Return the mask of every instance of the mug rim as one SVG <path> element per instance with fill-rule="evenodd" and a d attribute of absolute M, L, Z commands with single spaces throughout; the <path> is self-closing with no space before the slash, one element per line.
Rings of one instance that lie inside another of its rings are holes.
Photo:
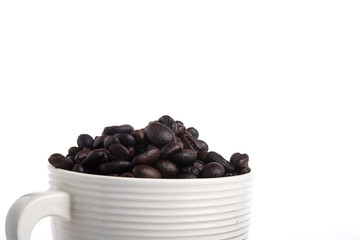
<path fill-rule="evenodd" d="M 223 177 L 209 178 L 198 178 L 180 179 L 158 178 L 147 178 L 125 177 L 118 177 L 102 175 L 93 174 L 76 172 L 59 168 L 55 168 L 55 167 L 48 163 L 48 169 L 50 172 L 54 172 L 62 175 L 66 175 L 70 177 L 75 178 L 81 177 L 83 179 L 95 180 L 104 181 L 116 181 L 123 182 L 127 181 L 132 182 L 137 182 L 141 183 L 142 182 L 175 183 L 209 182 L 211 183 L 239 181 L 241 179 L 248 179 L 253 177 L 253 170 L 248 173 L 240 175 Z"/>

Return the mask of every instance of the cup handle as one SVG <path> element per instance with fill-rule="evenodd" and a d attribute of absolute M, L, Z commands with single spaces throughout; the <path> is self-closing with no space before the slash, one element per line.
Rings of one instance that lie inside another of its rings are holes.
<path fill-rule="evenodd" d="M 54 216 L 63 218 L 65 220 L 71 220 L 70 209 L 70 195 L 66 192 L 55 190 L 49 190 L 45 192 L 30 193 L 19 198 L 15 201 L 9 210 L 6 220 L 6 232 L 7 240 L 30 240 L 32 231 L 36 223 L 41 219 L 47 216 Z"/>

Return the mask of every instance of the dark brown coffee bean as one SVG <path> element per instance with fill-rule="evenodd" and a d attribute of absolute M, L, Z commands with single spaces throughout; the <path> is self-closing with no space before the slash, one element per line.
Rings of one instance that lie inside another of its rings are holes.
<path fill-rule="evenodd" d="M 116 137 L 112 135 L 108 136 L 107 135 L 104 139 L 104 143 L 103 143 L 105 148 L 108 149 L 109 149 L 111 145 L 118 143 L 120 143 L 120 140 Z"/>
<path fill-rule="evenodd" d="M 130 155 L 130 150 L 126 147 L 123 145 L 119 143 L 115 143 L 117 144 L 112 144 L 109 149 L 109 155 L 110 159 L 114 161 L 115 160 L 122 160 L 127 159 Z"/>
<path fill-rule="evenodd" d="M 167 159 L 173 154 L 182 150 L 182 145 L 176 142 L 170 142 L 168 143 L 162 147 L 161 152 L 161 158 L 166 159 Z"/>
<path fill-rule="evenodd" d="M 157 147 L 146 152 L 136 156 L 132 161 L 132 166 L 141 165 L 151 165 L 156 161 L 159 159 L 160 155 L 160 151 Z"/>
<path fill-rule="evenodd" d="M 67 158 L 61 154 L 57 153 L 55 153 L 51 155 L 48 160 L 50 164 L 56 168 L 66 169 L 70 169 L 74 166 L 75 162 L 68 158 Z"/>
<path fill-rule="evenodd" d="M 72 146 L 74 147 L 70 147 L 68 150 L 68 154 L 71 156 L 75 157 L 76 155 L 80 150 L 80 148 L 78 147 Z"/>
<path fill-rule="evenodd" d="M 208 151 L 208 146 L 204 141 L 200 140 L 195 137 L 191 135 L 189 136 L 185 136 L 185 138 L 189 140 L 191 145 L 192 145 L 195 150 L 200 151 L 200 150 L 204 151 Z"/>
<path fill-rule="evenodd" d="M 193 145 L 189 139 L 184 136 L 184 137 L 181 138 L 181 142 L 182 142 L 184 147 L 183 148 L 185 149 L 196 150 L 196 149 Z"/>
<path fill-rule="evenodd" d="M 224 177 L 228 177 L 236 175 L 234 173 L 227 172 L 222 176 Z"/>
<path fill-rule="evenodd" d="M 167 160 L 160 160 L 156 161 L 154 166 L 160 173 L 163 179 L 164 178 L 175 178 L 177 174 L 178 170 L 177 166 L 172 162 Z"/>
<path fill-rule="evenodd" d="M 136 140 L 131 134 L 127 133 L 118 133 L 113 136 L 117 137 L 119 139 L 120 143 L 127 147 L 134 146 L 136 145 Z"/>
<path fill-rule="evenodd" d="M 65 157 L 71 161 L 73 161 L 75 164 L 76 160 L 75 162 L 75 157 L 68 154 L 68 155 Z"/>
<path fill-rule="evenodd" d="M 188 132 L 193 136 L 196 138 L 200 137 L 199 136 L 199 135 L 198 131 L 193 127 L 188 128 L 186 129 L 187 131 Z"/>
<path fill-rule="evenodd" d="M 100 149 L 95 149 L 88 153 L 86 157 L 82 162 L 83 166 L 90 170 L 93 169 L 95 169 L 100 163 L 107 162 L 109 161 L 107 153 L 104 150 Z"/>
<path fill-rule="evenodd" d="M 89 134 L 82 134 L 78 136 L 77 141 L 78 147 L 73 147 L 69 148 L 66 157 L 60 154 L 54 154 L 50 156 L 49 163 L 55 167 L 86 173 L 121 177 L 141 177 L 186 178 L 230 176 L 246 174 L 252 171 L 248 165 L 249 158 L 247 154 L 234 153 L 228 161 L 219 154 L 213 151 L 209 152 L 209 148 L 205 141 L 199 139 L 199 133 L 196 128 L 192 127 L 186 128 L 183 122 L 174 119 L 167 115 L 164 115 L 155 121 L 152 121 L 144 128 L 136 130 L 130 125 L 126 124 L 117 126 L 109 126 L 104 128 L 101 136 L 97 136 L 94 140 Z"/>
<path fill-rule="evenodd" d="M 88 172 L 86 168 L 81 164 L 83 163 L 77 163 L 73 166 L 72 171 L 76 172 L 85 173 L 87 173 Z"/>
<path fill-rule="evenodd" d="M 171 129 L 176 136 L 177 133 L 177 125 L 175 121 L 170 116 L 166 115 L 165 115 L 160 118 L 159 117 L 159 122 L 165 125 Z"/>
<path fill-rule="evenodd" d="M 113 161 L 102 164 L 99 168 L 100 173 L 105 174 L 121 174 L 129 171 L 130 169 L 130 162 L 122 160 L 115 160 L 117 161 Z"/>
<path fill-rule="evenodd" d="M 86 134 L 82 134 L 78 136 L 77 142 L 78 146 L 80 149 L 87 148 L 92 148 L 92 147 L 94 140 L 90 135 Z"/>
<path fill-rule="evenodd" d="M 128 150 L 129 148 L 129 152 L 128 161 L 132 160 L 135 155 L 135 150 L 136 152 L 135 147 L 129 147 Z"/>
<path fill-rule="evenodd" d="M 106 136 L 104 135 L 100 136 L 99 136 L 95 138 L 92 148 L 95 149 L 103 148 L 104 146 L 104 140 Z"/>
<path fill-rule="evenodd" d="M 208 153 L 208 151 L 199 151 L 197 155 L 197 158 L 202 161 L 205 161 Z"/>
<path fill-rule="evenodd" d="M 230 163 L 232 163 L 235 167 L 243 169 L 244 168 L 248 166 L 248 164 L 249 158 L 247 154 L 242 154 L 237 152 L 232 155 L 230 159 Z"/>
<path fill-rule="evenodd" d="M 178 175 L 177 173 L 177 178 L 182 179 L 191 179 L 198 178 L 198 176 L 192 173 L 179 173 Z"/>
<path fill-rule="evenodd" d="M 160 172 L 156 169 L 150 166 L 146 165 L 138 165 L 133 168 L 132 172 L 135 177 L 144 178 L 161 178 L 161 176 Z"/>
<path fill-rule="evenodd" d="M 127 133 L 131 134 L 134 130 L 134 129 L 131 125 L 127 124 L 123 124 L 125 125 L 115 126 L 111 126 L 105 127 L 103 131 L 103 135 L 113 135 L 117 133 Z"/>
<path fill-rule="evenodd" d="M 251 172 L 251 168 L 249 167 L 244 167 L 240 173 L 242 176 L 242 174 L 246 174 Z"/>
<path fill-rule="evenodd" d="M 182 141 L 181 142 L 181 138 L 177 137 L 175 138 L 175 142 L 180 144 L 182 149 L 184 148 L 184 145 Z"/>
<path fill-rule="evenodd" d="M 199 176 L 200 172 L 200 169 L 199 169 L 194 166 L 186 166 L 184 167 L 183 167 L 179 169 L 179 173 L 192 173 L 198 176 Z"/>
<path fill-rule="evenodd" d="M 170 159 L 178 168 L 186 166 L 191 165 L 196 161 L 197 153 L 196 151 L 191 150 L 187 149 L 183 149 L 182 151 L 175 153 L 170 157 Z"/>
<path fill-rule="evenodd" d="M 120 177 L 129 177 L 134 178 L 135 177 L 131 172 L 127 172 L 122 174 L 121 173 Z"/>
<path fill-rule="evenodd" d="M 92 150 L 88 148 L 84 148 L 84 149 L 78 152 L 75 157 L 75 161 L 80 162 L 85 159 L 87 155 L 87 154 Z"/>
<path fill-rule="evenodd" d="M 145 142 L 145 134 L 144 130 L 134 130 L 131 134 L 135 139 L 136 140 L 136 144 L 144 144 Z"/>
<path fill-rule="evenodd" d="M 146 152 L 147 150 L 147 146 L 143 144 L 138 144 L 140 145 L 135 146 L 136 154 L 140 154 Z"/>
<path fill-rule="evenodd" d="M 205 164 L 205 163 L 200 160 L 196 160 L 194 164 L 192 165 L 197 168 L 201 171 L 202 171 Z"/>
<path fill-rule="evenodd" d="M 224 175 L 225 171 L 225 169 L 222 164 L 216 162 L 212 162 L 207 164 L 206 164 L 203 169 L 202 174 L 201 176 L 204 178 L 210 178 L 221 177 Z"/>
<path fill-rule="evenodd" d="M 161 148 L 166 144 L 169 142 L 174 142 L 175 140 L 175 136 L 172 130 L 163 124 L 154 122 L 151 122 L 145 129 L 145 135 L 147 140 L 152 144 L 160 148 Z"/>
<path fill-rule="evenodd" d="M 177 123 L 177 132 L 176 136 L 180 136 L 179 137 L 183 135 L 186 131 L 186 127 L 181 123 Z"/>
<path fill-rule="evenodd" d="M 148 151 L 154 149 L 159 149 L 154 145 L 150 144 L 146 147 L 146 151 Z"/>
<path fill-rule="evenodd" d="M 205 163 L 209 163 L 214 162 L 220 163 L 225 168 L 226 172 L 233 172 L 235 171 L 235 167 L 228 161 L 225 159 L 219 154 L 213 151 L 210 151 L 207 155 L 205 161 Z"/>

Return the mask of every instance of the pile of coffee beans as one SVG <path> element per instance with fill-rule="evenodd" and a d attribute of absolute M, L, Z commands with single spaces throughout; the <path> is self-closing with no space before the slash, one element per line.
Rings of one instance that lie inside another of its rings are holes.
<path fill-rule="evenodd" d="M 251 171 L 248 165 L 249 158 L 247 154 L 235 153 L 231 156 L 230 161 L 226 160 L 219 154 L 213 151 L 209 151 L 208 145 L 204 141 L 199 139 L 199 132 L 193 127 L 186 128 L 182 121 L 176 121 L 168 115 L 164 115 L 157 120 L 149 123 L 145 128 L 136 130 L 130 125 L 126 124 L 122 125 L 105 127 L 101 135 L 94 138 L 87 134 L 82 134 L 77 137 L 77 146 L 70 147 L 66 156 L 58 153 L 52 154 L 48 160 L 51 165 L 58 168 L 84 173 L 124 177 L 151 178 L 205 178 L 224 177 L 245 174 Z"/>

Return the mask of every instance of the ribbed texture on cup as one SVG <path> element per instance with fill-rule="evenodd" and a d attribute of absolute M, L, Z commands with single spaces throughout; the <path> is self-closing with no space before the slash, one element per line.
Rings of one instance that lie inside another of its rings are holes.
<path fill-rule="evenodd" d="M 54 168 L 49 165 L 50 188 L 65 191 L 71 194 L 72 208 L 72 219 L 69 223 L 56 218 L 52 218 L 52 227 L 55 240 L 134 240 L 149 239 L 194 240 L 247 239 L 249 226 L 252 179 L 252 174 L 212 179 L 146 179 L 111 177 L 77 173 Z"/>

